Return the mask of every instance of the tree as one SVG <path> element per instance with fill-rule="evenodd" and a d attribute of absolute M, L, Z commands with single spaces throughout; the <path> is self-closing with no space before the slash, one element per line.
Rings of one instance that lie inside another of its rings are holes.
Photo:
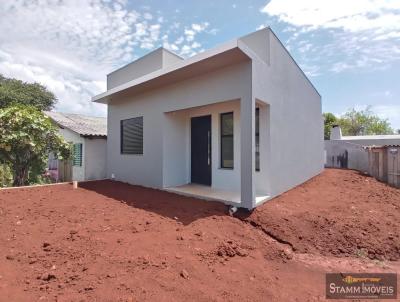
<path fill-rule="evenodd" d="M 30 105 L 35 107 L 41 110 L 48 110 L 52 109 L 57 100 L 54 94 L 45 87 L 37 83 L 28 83 L 15 79 L 3 77 L 0 73 L 0 109 L 13 105 L 17 104 Z"/>
<path fill-rule="evenodd" d="M 358 111 L 354 109 L 349 110 L 338 119 L 338 123 L 341 127 L 343 135 L 351 135 L 355 136 L 360 135 L 368 135 L 389 134 L 393 134 L 393 130 L 390 125 L 387 119 L 383 119 L 372 113 L 370 105 L 364 110 L 360 110 Z"/>
<path fill-rule="evenodd" d="M 331 113 L 323 113 L 324 121 L 324 138 L 325 140 L 329 140 L 332 126 L 337 124 L 337 120 L 338 121 L 335 115 Z"/>
<path fill-rule="evenodd" d="M 70 157 L 70 146 L 58 134 L 57 130 L 48 117 L 36 108 L 32 106 L 16 105 L 9 107 L 0 109 L 0 161 L 3 161 L 9 165 L 13 172 L 13 185 L 18 186 L 25 185 L 29 183 L 28 179 L 34 179 L 34 177 L 44 171 L 49 152 L 53 152 L 61 159 L 66 159 Z"/>

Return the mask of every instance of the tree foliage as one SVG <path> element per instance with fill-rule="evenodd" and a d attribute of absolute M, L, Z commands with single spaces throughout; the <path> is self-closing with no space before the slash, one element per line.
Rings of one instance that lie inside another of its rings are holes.
<path fill-rule="evenodd" d="M 47 161 L 49 152 L 53 152 L 61 159 L 70 158 L 70 146 L 58 134 L 57 130 L 53 125 L 49 118 L 36 108 L 32 106 L 17 105 L 0 109 L 0 160 L 8 164 L 11 168 L 13 172 L 13 185 L 16 186 L 26 185 L 32 182 L 35 182 L 34 178 L 42 172 L 43 172 Z"/>
<path fill-rule="evenodd" d="M 0 74 L 0 108 L 4 108 L 10 106 L 18 104 L 33 106 L 41 110 L 48 110 L 52 109 L 54 105 L 57 100 L 54 94 L 45 87 L 37 83 L 27 83 L 16 79 L 6 78 Z"/>
<path fill-rule="evenodd" d="M 357 111 L 354 108 L 348 111 L 339 118 L 339 124 L 341 127 L 343 135 L 350 135 L 354 136 L 359 135 L 370 135 L 389 134 L 393 134 L 393 130 L 390 125 L 387 119 L 383 119 L 374 114 L 371 110 L 370 105 L 366 109 Z"/>
<path fill-rule="evenodd" d="M 329 140 L 332 126 L 337 124 L 338 121 L 335 115 L 331 113 L 325 113 L 323 114 L 324 120 L 324 138 L 325 140 Z"/>
<path fill-rule="evenodd" d="M 341 116 L 337 117 L 331 113 L 324 113 L 324 133 L 325 139 L 329 139 L 331 127 L 336 124 L 340 126 L 342 131 L 342 134 L 346 136 L 371 135 L 389 134 L 393 134 L 394 130 L 392 129 L 390 124 L 387 119 L 383 119 L 373 113 L 370 106 L 363 110 L 350 109 Z"/>

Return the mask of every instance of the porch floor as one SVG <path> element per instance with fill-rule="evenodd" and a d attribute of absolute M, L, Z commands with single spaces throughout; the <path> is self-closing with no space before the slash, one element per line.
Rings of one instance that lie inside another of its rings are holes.
<path fill-rule="evenodd" d="M 219 201 L 229 205 L 240 206 L 241 200 L 241 196 L 240 192 L 228 191 L 223 190 L 204 185 L 190 183 L 184 185 L 173 187 L 168 187 L 164 189 L 166 191 L 187 196 L 199 198 L 209 200 Z M 269 199 L 269 196 L 256 195 L 256 204 L 258 205 L 263 202 Z"/>

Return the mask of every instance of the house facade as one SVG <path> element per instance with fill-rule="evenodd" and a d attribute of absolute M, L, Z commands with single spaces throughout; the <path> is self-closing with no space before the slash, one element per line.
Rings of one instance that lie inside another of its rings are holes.
<path fill-rule="evenodd" d="M 282 193 L 320 173 L 323 168 L 323 123 L 321 109 L 321 97 L 313 86 L 275 35 L 268 27 L 187 59 L 183 59 L 167 50 L 161 48 L 112 73 L 107 76 L 107 91 L 94 97 L 93 101 L 108 104 L 107 177 L 126 182 L 221 201 L 233 205 L 250 209 L 275 196 Z"/>
<path fill-rule="evenodd" d="M 106 175 L 107 129 L 107 123 L 106 118 L 85 116 L 76 114 L 71 114 L 56 112 L 45 112 L 58 128 L 60 134 L 71 146 L 73 155 L 72 160 L 66 161 L 59 160 L 51 154 L 49 155 L 48 170 L 51 177 L 56 181 L 69 181 L 74 180 L 79 181 L 105 179 Z"/>

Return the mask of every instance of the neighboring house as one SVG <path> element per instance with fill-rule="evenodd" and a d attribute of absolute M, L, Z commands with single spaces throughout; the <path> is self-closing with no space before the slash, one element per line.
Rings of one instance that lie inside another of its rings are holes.
<path fill-rule="evenodd" d="M 72 161 L 58 161 L 51 153 L 49 160 L 49 173 L 58 181 L 66 181 L 75 180 L 79 181 L 88 180 L 102 179 L 106 178 L 106 163 L 107 141 L 107 122 L 106 118 L 85 116 L 76 114 L 71 114 L 55 112 L 45 112 L 59 128 L 59 132 L 67 142 L 72 144 L 73 157 Z"/>
<path fill-rule="evenodd" d="M 107 91 L 94 97 L 92 101 L 108 104 L 107 177 L 135 184 L 168 190 L 173 192 L 222 201 L 228 204 L 251 209 L 265 201 L 302 183 L 321 172 L 323 168 L 323 124 L 320 95 L 275 35 L 268 27 L 189 58 L 184 59 L 162 47 L 107 75 Z"/>
<path fill-rule="evenodd" d="M 347 168 L 356 170 L 367 173 L 370 171 L 368 153 L 366 152 L 364 147 L 373 146 L 379 146 L 400 145 L 400 134 L 394 135 L 376 135 L 354 136 L 342 136 L 341 128 L 338 125 L 334 125 L 331 130 L 330 140 L 325 140 L 325 152 L 326 158 L 325 163 L 325 167 Z"/>

